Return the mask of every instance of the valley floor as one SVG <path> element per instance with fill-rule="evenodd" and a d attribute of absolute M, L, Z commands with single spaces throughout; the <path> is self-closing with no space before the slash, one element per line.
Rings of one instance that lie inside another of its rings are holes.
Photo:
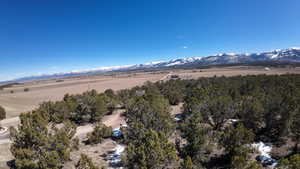
<path fill-rule="evenodd" d="M 91 89 L 95 89 L 99 92 L 103 92 L 107 89 L 117 90 L 134 87 L 134 86 L 141 85 L 147 81 L 155 82 L 161 80 L 167 80 L 171 78 L 171 75 L 179 75 L 179 78 L 185 79 L 189 79 L 202 77 L 223 76 L 251 75 L 264 74 L 271 74 L 300 73 L 300 67 L 292 68 L 271 68 L 267 70 L 263 67 L 256 67 L 236 66 L 234 67 L 216 68 L 183 70 L 179 69 L 148 72 L 140 72 L 118 73 L 107 75 L 101 75 L 85 76 L 70 78 L 59 80 L 54 79 L 29 82 L 22 84 L 13 86 L 0 91 L 0 105 L 6 109 L 7 114 L 7 118 L 16 117 L 22 112 L 30 111 L 38 106 L 41 102 L 50 100 L 53 101 L 61 100 L 66 93 L 73 94 L 79 94 Z M 30 91 L 23 92 L 26 87 Z"/>

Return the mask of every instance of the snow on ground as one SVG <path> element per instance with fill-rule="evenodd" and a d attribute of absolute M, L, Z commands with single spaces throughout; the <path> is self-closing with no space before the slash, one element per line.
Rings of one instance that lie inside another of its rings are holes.
<path fill-rule="evenodd" d="M 120 169 L 124 168 L 120 166 L 121 160 L 121 153 L 123 153 L 125 149 L 125 146 L 118 144 L 113 151 L 114 152 L 110 154 L 109 157 L 109 162 L 112 167 L 109 168 L 113 169 Z"/>
<path fill-rule="evenodd" d="M 117 145 L 115 149 L 115 154 L 120 155 L 121 155 L 121 154 L 125 149 L 125 147 L 121 145 Z"/>
<path fill-rule="evenodd" d="M 0 126 L 0 135 L 5 133 L 9 130 L 8 129 L 7 127 L 3 127 L 1 128 Z"/>
<path fill-rule="evenodd" d="M 184 64 L 179 61 L 175 61 L 177 62 L 170 63 L 165 66 L 172 66 Z"/>
<path fill-rule="evenodd" d="M 125 146 L 119 144 L 118 143 L 114 149 L 113 149 L 112 153 L 109 154 L 109 164 L 112 166 L 111 169 L 121 169 L 123 168 L 121 162 L 121 155 L 125 150 Z M 113 129 L 113 135 L 116 137 L 120 137 L 122 133 L 121 132 L 120 127 Z M 121 124 L 121 127 L 127 127 L 127 125 L 125 124 Z"/>
<path fill-rule="evenodd" d="M 262 142 L 257 143 L 251 144 L 253 145 L 251 146 L 255 148 L 259 151 L 260 155 L 265 156 L 269 158 L 271 158 L 270 154 L 272 149 L 272 146 L 270 145 L 268 145 Z"/>
<path fill-rule="evenodd" d="M 278 163 L 275 159 L 272 158 L 270 154 L 272 149 L 272 145 L 270 144 L 266 144 L 262 142 L 257 142 L 259 143 L 255 143 L 251 145 L 251 146 L 255 148 L 259 151 L 260 155 L 261 156 L 258 156 L 257 160 L 264 166 L 272 169 L 275 168 Z"/>

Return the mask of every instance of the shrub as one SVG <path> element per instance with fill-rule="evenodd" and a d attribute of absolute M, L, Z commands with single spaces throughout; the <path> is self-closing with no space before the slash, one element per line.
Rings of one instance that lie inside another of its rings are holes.
<path fill-rule="evenodd" d="M 126 111 L 127 124 L 130 126 L 137 122 L 139 122 L 147 129 L 151 129 L 156 131 L 157 132 L 162 132 L 169 136 L 174 130 L 174 125 L 173 120 L 170 115 L 170 106 L 167 100 L 159 94 L 153 94 L 153 92 L 149 93 L 147 93 L 143 96 L 136 97 L 128 101 L 128 105 Z M 128 128 L 129 132 L 131 131 L 130 127 Z M 133 136 L 134 138 L 134 135 L 130 135 Z"/>
<path fill-rule="evenodd" d="M 85 154 L 81 154 L 81 156 L 75 167 L 77 168 L 75 169 L 99 169 L 99 167 L 98 167 L 93 163 L 91 158 L 90 158 L 86 155 Z"/>
<path fill-rule="evenodd" d="M 6 113 L 5 109 L 1 106 L 0 107 L 0 120 L 2 120 L 6 118 Z"/>
<path fill-rule="evenodd" d="M 181 164 L 181 168 L 179 169 L 193 169 L 193 164 L 190 156 L 187 156 Z"/>
<path fill-rule="evenodd" d="M 41 113 L 37 111 L 26 113 L 20 115 L 20 124 L 17 129 L 11 127 L 10 130 L 11 142 L 12 140 L 11 150 L 12 154 L 15 158 L 15 162 L 16 168 L 23 169 L 45 169 L 49 168 L 54 169 L 61 169 L 65 161 L 70 159 L 70 152 L 72 149 L 71 140 L 75 133 L 76 129 L 75 125 L 69 122 L 65 122 L 63 128 L 57 128 L 53 126 L 49 126 L 48 121 L 49 121 L 48 117 Z"/>
<path fill-rule="evenodd" d="M 177 162 L 178 158 L 174 144 L 168 141 L 168 137 L 163 133 L 158 133 L 153 130 L 144 130 L 146 131 L 142 134 L 145 135 L 140 139 L 140 143 L 136 142 L 130 143 L 127 148 L 126 150 L 127 152 L 126 156 L 124 160 L 126 165 L 129 169 L 141 168 L 142 169 L 149 169 L 168 168 L 169 165 Z"/>
<path fill-rule="evenodd" d="M 297 154 L 293 155 L 290 157 L 289 158 L 280 160 L 279 164 L 278 169 L 299 169 L 300 163 L 300 154 Z"/>
<path fill-rule="evenodd" d="M 102 142 L 104 138 L 108 138 L 112 136 L 112 129 L 111 127 L 107 127 L 107 126 L 99 122 L 100 123 L 97 123 L 94 129 L 91 133 L 88 133 L 88 138 L 87 143 L 90 144 L 97 144 Z"/>

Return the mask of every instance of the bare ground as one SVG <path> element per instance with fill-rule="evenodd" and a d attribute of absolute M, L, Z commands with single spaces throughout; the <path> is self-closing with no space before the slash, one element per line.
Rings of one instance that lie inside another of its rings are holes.
<path fill-rule="evenodd" d="M 31 110 L 38 106 L 41 102 L 50 100 L 54 101 L 61 100 L 66 93 L 73 94 L 77 94 L 82 93 L 88 90 L 95 89 L 100 92 L 102 92 L 107 89 L 119 90 L 121 89 L 130 88 L 135 86 L 140 85 L 147 81 L 156 81 L 160 79 L 163 75 L 159 74 L 145 74 L 145 76 L 139 75 L 124 77 L 94 77 L 90 79 L 69 79 L 63 82 L 49 81 L 43 81 L 34 83 L 30 82 L 23 85 L 18 85 L 11 88 L 7 88 L 0 92 L 0 104 L 6 109 L 7 113 L 7 118 L 19 116 L 18 115 L 22 112 L 30 111 Z M 22 90 L 27 87 L 29 90 L 27 93 Z M 7 92 L 12 91 L 13 89 L 14 93 Z"/>
<path fill-rule="evenodd" d="M 117 143 L 110 139 L 105 139 L 101 144 L 91 145 L 87 145 L 81 144 L 79 147 L 79 151 L 72 152 L 71 155 L 71 161 L 67 162 L 64 166 L 64 169 L 74 169 L 76 164 L 80 157 L 80 156 L 82 153 L 88 155 L 91 159 L 92 157 L 93 162 L 99 166 L 103 166 L 107 168 L 108 164 L 105 158 L 106 154 L 111 151 L 116 147 Z"/>
<path fill-rule="evenodd" d="M 215 68 L 203 69 L 181 70 L 180 69 L 160 72 L 149 72 L 127 73 L 114 74 L 110 76 L 104 75 L 84 76 L 80 77 L 63 79 L 62 83 L 55 80 L 45 80 L 29 82 L 7 88 L 0 92 L 0 105 L 6 109 L 7 113 L 7 118 L 18 116 L 21 112 L 29 111 L 37 107 L 41 102 L 50 100 L 54 101 L 61 100 L 66 93 L 73 94 L 78 94 L 89 90 L 94 89 L 100 92 L 110 88 L 114 90 L 117 90 L 134 87 L 134 86 L 141 85 L 147 81 L 151 81 L 153 82 L 161 80 L 166 80 L 170 78 L 169 74 L 177 74 L 181 78 L 185 79 L 216 76 L 233 76 L 238 75 L 261 74 L 273 74 L 296 73 L 300 73 L 300 68 L 272 68 L 268 71 L 263 68 L 265 67 L 257 67 L 235 66 L 237 67 Z M 24 92 L 25 87 L 29 89 L 29 92 Z M 14 91 L 14 93 L 10 93 L 10 91 Z"/>

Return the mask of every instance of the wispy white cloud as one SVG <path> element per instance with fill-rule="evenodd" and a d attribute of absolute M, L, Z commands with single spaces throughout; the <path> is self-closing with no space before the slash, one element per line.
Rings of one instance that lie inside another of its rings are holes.
<path fill-rule="evenodd" d="M 185 49 L 189 48 L 186 46 L 181 47 L 184 49 Z"/>

